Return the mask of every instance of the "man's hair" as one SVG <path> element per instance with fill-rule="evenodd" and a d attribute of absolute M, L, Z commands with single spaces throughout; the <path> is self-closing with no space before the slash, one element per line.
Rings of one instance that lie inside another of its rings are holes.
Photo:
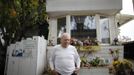
<path fill-rule="evenodd" d="M 62 39 L 62 38 L 66 37 L 70 37 L 71 38 L 70 34 L 68 33 L 63 33 L 60 38 Z"/>

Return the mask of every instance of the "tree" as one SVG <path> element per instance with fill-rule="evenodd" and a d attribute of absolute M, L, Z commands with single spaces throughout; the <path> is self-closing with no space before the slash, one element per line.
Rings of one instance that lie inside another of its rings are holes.
<path fill-rule="evenodd" d="M 17 41 L 20 41 L 22 38 L 31 37 L 35 35 L 45 36 L 46 40 L 48 36 L 48 26 L 49 26 L 47 22 L 47 17 L 45 3 L 46 3 L 45 0 L 0 0 L 0 31 L 3 36 L 2 39 L 4 39 L 5 43 L 5 44 L 0 46 L 1 49 L 0 52 L 4 52 L 3 59 L 4 60 L 0 61 L 0 64 L 4 62 L 6 53 L 7 46 L 11 43 L 13 43 Z M 0 67 L 0 70 L 2 70 L 4 66 L 2 67 Z M 3 75 L 2 72 L 0 75 Z M 1 58 L 1 53 L 0 56 Z M 0 42 L 1 44 L 1 40 Z"/>

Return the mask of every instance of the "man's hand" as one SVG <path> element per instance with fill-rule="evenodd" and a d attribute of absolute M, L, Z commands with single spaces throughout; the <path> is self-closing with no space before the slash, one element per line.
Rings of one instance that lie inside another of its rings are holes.
<path fill-rule="evenodd" d="M 80 69 L 81 68 L 76 68 L 74 71 L 74 73 L 78 74 L 78 73 Z"/>
<path fill-rule="evenodd" d="M 58 73 L 54 70 L 52 70 L 52 75 L 58 75 Z"/>

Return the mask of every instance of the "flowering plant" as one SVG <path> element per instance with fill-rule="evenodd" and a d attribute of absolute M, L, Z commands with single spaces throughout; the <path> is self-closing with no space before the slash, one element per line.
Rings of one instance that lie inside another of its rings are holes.
<path fill-rule="evenodd" d="M 131 62 L 128 60 L 125 59 L 121 61 L 119 60 L 112 61 L 114 62 L 112 64 L 109 68 L 109 72 L 115 75 L 133 75 L 132 72 L 133 74 L 133 70 L 132 66 L 133 66 L 132 62 Z"/>
<path fill-rule="evenodd" d="M 119 50 L 121 49 L 110 49 L 112 48 L 109 49 L 111 56 L 112 54 L 113 59 L 116 60 L 114 59 L 118 60 L 119 56 Z"/>

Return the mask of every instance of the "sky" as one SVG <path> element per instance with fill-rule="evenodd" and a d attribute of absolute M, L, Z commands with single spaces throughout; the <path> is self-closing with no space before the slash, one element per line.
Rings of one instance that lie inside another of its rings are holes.
<path fill-rule="evenodd" d="M 132 41 L 134 41 L 134 20 L 131 21 L 123 25 L 118 29 L 120 29 L 120 33 L 119 36 L 126 36 L 130 38 L 131 38 Z M 121 10 L 121 14 L 127 14 L 134 15 L 133 5 L 132 4 L 132 0 L 122 0 L 123 2 L 123 9 Z"/>

